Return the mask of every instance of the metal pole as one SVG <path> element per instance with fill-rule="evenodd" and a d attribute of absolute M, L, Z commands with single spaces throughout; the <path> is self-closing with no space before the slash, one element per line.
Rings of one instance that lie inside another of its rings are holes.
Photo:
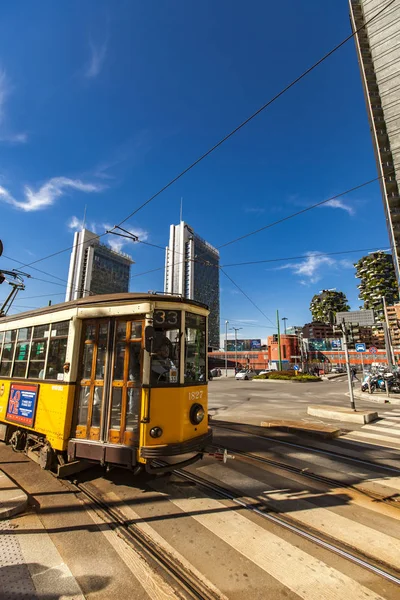
<path fill-rule="evenodd" d="M 384 321 L 383 325 L 384 331 L 385 343 L 387 358 L 388 366 L 390 371 L 393 371 L 393 367 L 395 362 L 389 325 L 387 311 L 386 300 L 385 296 L 382 296 L 383 307 L 384 311 Z"/>
<path fill-rule="evenodd" d="M 361 362 L 362 368 L 363 378 L 365 377 L 364 364 L 363 353 L 361 353 Z"/>
<path fill-rule="evenodd" d="M 281 347 L 280 328 L 279 316 L 279 312 L 277 309 L 277 320 L 278 340 L 278 370 L 280 371 L 282 370 L 282 366 Z"/>
<path fill-rule="evenodd" d="M 238 331 L 235 327 L 235 375 L 237 372 L 237 331 Z"/>
<path fill-rule="evenodd" d="M 227 378 L 227 362 L 228 364 L 227 354 L 228 348 L 227 343 L 228 333 L 227 335 L 228 327 L 228 320 L 226 320 L 225 323 L 225 375 Z"/>
<path fill-rule="evenodd" d="M 343 345 L 345 353 L 346 367 L 346 371 L 347 371 L 349 391 L 351 404 L 351 409 L 356 411 L 355 407 L 354 396 L 354 392 L 352 384 L 352 377 L 350 369 L 350 360 L 349 356 L 347 340 L 346 325 L 344 321 L 341 323 Z"/>
<path fill-rule="evenodd" d="M 286 321 L 289 319 L 285 317 L 284 318 L 283 316 L 282 321 L 284 321 L 284 333 L 286 336 L 287 332 L 286 327 Z"/>

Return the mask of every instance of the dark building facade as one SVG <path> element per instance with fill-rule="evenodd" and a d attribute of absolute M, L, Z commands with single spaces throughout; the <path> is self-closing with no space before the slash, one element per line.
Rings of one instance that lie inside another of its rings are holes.
<path fill-rule="evenodd" d="M 166 249 L 165 278 L 164 291 L 171 294 L 179 294 L 186 298 L 195 300 L 205 304 L 210 308 L 209 325 L 209 346 L 215 349 L 219 349 L 220 345 L 219 319 L 220 307 L 219 276 L 219 251 L 195 233 L 193 229 L 182 220 L 179 225 L 171 225 L 169 245 Z"/>

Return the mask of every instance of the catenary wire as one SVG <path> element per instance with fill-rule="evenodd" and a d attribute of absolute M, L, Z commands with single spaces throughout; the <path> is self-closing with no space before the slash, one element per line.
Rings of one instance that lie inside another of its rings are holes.
<path fill-rule="evenodd" d="M 250 265 L 275 262 L 280 262 L 292 260 L 299 260 L 308 258 L 313 257 L 319 257 L 339 255 L 355 253 L 368 252 L 378 251 L 381 247 L 372 247 L 374 248 L 369 248 L 349 250 L 330 252 L 322 252 L 314 253 L 314 252 L 304 255 L 295 256 L 291 257 L 286 257 L 269 259 L 253 261 L 249 261 L 236 263 L 229 263 L 220 266 L 225 268 L 229 267 Z"/>
<path fill-rule="evenodd" d="M 353 187 L 345 191 L 320 202 L 311 205 L 280 219 L 248 233 L 237 237 L 219 246 L 218 249 L 226 247 L 251 236 L 282 223 L 316 208 L 341 197 L 360 189 L 377 181 L 383 177 L 386 177 L 390 174 L 385 174 Z"/>
<path fill-rule="evenodd" d="M 273 321 L 270 319 L 248 295 L 223 269 L 224 268 L 220 268 L 220 270 L 235 286 L 251 303 L 268 321 L 274 325 Z"/>
<path fill-rule="evenodd" d="M 123 224 L 171 186 L 182 177 L 229 139 L 278 99 L 310 73 L 317 67 L 354 37 L 369 24 L 376 19 L 392 5 L 397 1 L 392 0 L 361 26 L 343 40 L 301 74 L 252 114 L 197 159 L 159 190 L 121 221 L 114 228 Z M 42 261 L 53 257 L 72 249 L 75 246 L 70 246 L 62 250 L 58 251 L 29 263 L 22 265 L 28 267 Z M 108 233 L 104 233 L 97 236 L 100 238 Z"/>
<path fill-rule="evenodd" d="M 293 87 L 317 67 L 338 50 L 362 30 L 390 7 L 397 0 L 392 0 L 367 21 L 333 48 L 310 67 L 301 74 L 252 114 L 215 144 L 207 151 L 198 158 L 162 188 L 139 206 L 120 222 L 116 226 L 120 226 L 128 220 L 156 198 L 207 157 L 256 117 Z"/>

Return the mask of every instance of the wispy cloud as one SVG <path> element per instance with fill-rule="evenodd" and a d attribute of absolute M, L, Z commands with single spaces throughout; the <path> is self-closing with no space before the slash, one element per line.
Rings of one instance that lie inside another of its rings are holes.
<path fill-rule="evenodd" d="M 106 58 L 108 46 L 108 38 L 101 44 L 95 44 L 91 39 L 89 42 L 90 54 L 90 58 L 87 65 L 85 72 L 85 76 L 90 79 L 96 78 L 100 73 L 103 67 Z"/>
<path fill-rule="evenodd" d="M 353 207 L 347 204 L 342 200 L 340 198 L 338 199 L 334 199 L 330 200 L 321 206 L 321 208 L 325 207 L 332 208 L 341 209 L 347 212 L 348 212 L 348 214 L 352 216 L 356 213 Z"/>
<path fill-rule="evenodd" d="M 293 273 L 301 278 L 299 282 L 303 285 L 313 284 L 320 280 L 327 269 L 349 268 L 353 268 L 353 264 L 347 260 L 336 260 L 329 256 L 324 255 L 316 251 L 311 251 L 306 253 L 307 257 L 305 260 L 295 263 L 289 263 L 278 268 L 279 270 L 286 269 L 290 269 Z"/>
<path fill-rule="evenodd" d="M 67 223 L 68 228 L 74 231 L 79 231 L 83 229 L 84 223 L 83 219 L 81 220 L 77 217 L 76 216 L 72 216 Z"/>
<path fill-rule="evenodd" d="M 17 134 L 8 132 L 6 126 L 6 105 L 8 98 L 12 92 L 12 87 L 9 81 L 5 70 L 0 70 L 0 138 L 0 142 L 7 142 L 16 144 L 19 143 L 26 143 L 28 138 L 27 133 L 17 133 Z"/>
<path fill-rule="evenodd" d="M 113 250 L 117 252 L 120 252 L 124 246 L 134 243 L 133 241 L 126 238 L 121 237 L 109 234 L 108 239 L 108 243 Z M 147 231 L 139 227 L 127 227 L 126 229 L 134 236 L 136 236 L 140 241 L 144 242 L 148 240 L 149 234 Z M 112 226 L 105 224 L 103 229 L 108 230 L 112 229 Z"/>
<path fill-rule="evenodd" d="M 120 237 L 112 234 L 109 234 L 107 238 L 107 242 L 111 249 L 117 252 L 121 252 L 124 247 L 136 242 L 127 238 Z M 91 222 L 85 226 L 94 233 L 103 233 L 112 229 L 112 225 L 105 223 Z M 149 237 L 149 232 L 139 227 L 130 227 L 125 229 L 140 240 L 139 241 L 143 242 L 147 241 Z M 67 221 L 67 227 L 74 231 L 80 231 L 84 225 L 83 219 L 80 219 L 74 215 Z"/>
<path fill-rule="evenodd" d="M 72 189 L 88 193 L 101 191 L 103 187 L 96 184 L 88 183 L 64 177 L 57 177 L 51 179 L 45 183 L 36 191 L 25 185 L 24 192 L 25 200 L 16 200 L 6 188 L 0 186 L 0 199 L 20 210 L 27 212 L 42 210 L 49 206 L 53 205 L 57 198 L 65 194 L 67 189 Z"/>
<path fill-rule="evenodd" d="M 265 212 L 265 209 L 260 207 L 245 207 L 245 212 L 248 213 L 261 214 Z"/>

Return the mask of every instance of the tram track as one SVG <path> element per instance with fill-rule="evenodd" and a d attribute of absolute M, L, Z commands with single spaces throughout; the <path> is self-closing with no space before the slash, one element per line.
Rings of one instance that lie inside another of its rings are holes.
<path fill-rule="evenodd" d="M 235 504 L 250 511 L 266 520 L 311 542 L 370 572 L 375 574 L 390 582 L 400 586 L 400 576 L 397 571 L 385 563 L 379 563 L 362 554 L 355 551 L 344 544 L 340 544 L 316 531 L 311 528 L 301 527 L 295 521 L 283 516 L 263 502 L 258 498 L 252 498 L 240 497 L 228 488 L 224 487 L 209 480 L 189 472 L 177 469 L 173 472 L 182 478 L 195 484 L 205 490 L 210 491 L 217 495 L 224 500 L 230 500 Z"/>
<path fill-rule="evenodd" d="M 230 453 L 246 462 L 256 462 L 274 468 L 291 473 L 304 478 L 324 484 L 330 487 L 350 490 L 357 494 L 361 494 L 375 501 L 383 502 L 389 506 L 400 509 L 400 496 L 395 498 L 369 490 L 361 485 L 355 484 L 347 484 L 342 481 L 315 473 L 309 470 L 309 467 L 304 468 L 296 467 L 287 463 L 270 459 L 251 452 L 244 452 L 233 447 L 227 446 L 226 450 Z M 220 448 L 213 445 L 212 449 L 216 451 Z"/>
<path fill-rule="evenodd" d="M 224 596 L 211 586 L 209 586 L 193 572 L 180 563 L 175 556 L 170 555 L 164 548 L 159 547 L 153 539 L 133 523 L 127 522 L 127 518 L 115 507 L 109 505 L 100 494 L 89 484 L 68 481 L 67 485 L 79 495 L 85 504 L 97 513 L 99 517 L 121 537 L 134 551 L 139 553 L 152 567 L 161 569 L 164 575 L 180 589 L 176 592 L 184 599 L 207 600 L 226 600 Z"/>
<path fill-rule="evenodd" d="M 297 443 L 258 433 L 260 427 L 256 426 L 231 423 L 218 423 L 211 421 L 211 427 L 214 429 L 222 429 L 228 431 L 237 431 L 243 434 L 251 434 L 253 437 L 265 440 L 280 445 L 289 447 L 308 452 L 327 456 L 332 459 L 338 459 L 365 466 L 367 468 L 383 471 L 400 477 L 400 469 L 383 464 L 369 461 L 335 451 L 318 448 Z"/>

